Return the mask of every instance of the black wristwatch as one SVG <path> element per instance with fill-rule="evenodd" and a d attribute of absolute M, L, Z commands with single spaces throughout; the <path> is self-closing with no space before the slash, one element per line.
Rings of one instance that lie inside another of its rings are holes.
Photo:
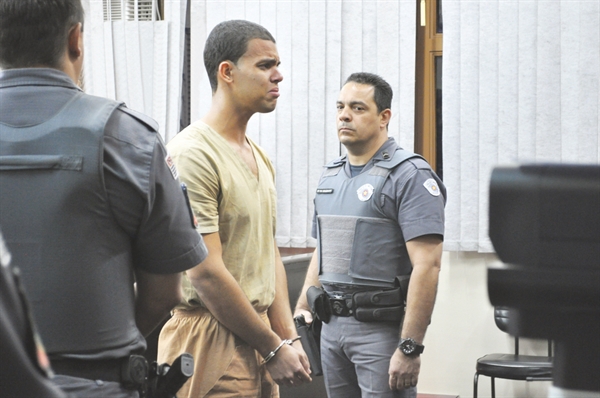
<path fill-rule="evenodd" d="M 398 347 L 406 356 L 413 357 L 419 356 L 424 350 L 424 346 L 416 343 L 414 339 L 410 338 L 401 339 L 398 345 Z"/>

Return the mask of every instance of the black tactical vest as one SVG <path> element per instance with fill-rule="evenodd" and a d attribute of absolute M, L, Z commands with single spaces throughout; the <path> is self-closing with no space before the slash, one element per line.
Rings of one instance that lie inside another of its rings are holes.
<path fill-rule="evenodd" d="M 109 206 L 103 180 L 103 140 L 105 125 L 119 103 L 101 98 L 78 93 L 54 116 L 41 124 L 24 127 L 15 127 L 0 123 L 0 223 L 15 265 L 20 268 L 40 333 L 49 354 L 82 354 L 97 353 L 121 347 L 143 347 L 144 343 L 135 323 L 131 241 L 129 236 L 120 228 L 114 219 Z"/>
<path fill-rule="evenodd" d="M 369 288 L 393 287 L 396 276 L 409 274 L 412 269 L 402 233 L 397 220 L 386 217 L 380 205 L 382 187 L 392 170 L 407 159 L 420 156 L 398 148 L 393 155 L 384 155 L 384 159 L 376 162 L 373 167 L 352 178 L 348 177 L 344 171 L 345 156 L 327 165 L 315 197 L 315 205 L 318 227 L 317 232 L 320 273 L 319 279 L 323 285 Z"/>

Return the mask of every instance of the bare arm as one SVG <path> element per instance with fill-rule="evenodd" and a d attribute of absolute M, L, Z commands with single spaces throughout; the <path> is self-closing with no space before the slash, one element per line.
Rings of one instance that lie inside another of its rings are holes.
<path fill-rule="evenodd" d="M 399 338 L 413 338 L 418 344 L 422 344 L 430 321 L 434 306 L 440 269 L 441 268 L 442 241 L 437 235 L 427 235 L 412 240 L 406 243 L 407 248 L 413 267 L 407 298 L 407 308 Z M 420 368 L 420 357 L 407 357 L 397 348 L 391 360 L 389 369 L 390 379 L 390 388 L 395 389 L 400 389 L 417 385 Z"/>
<path fill-rule="evenodd" d="M 312 257 L 308 267 L 306 276 L 304 284 L 297 302 L 296 307 L 294 313 L 294 317 L 303 314 L 307 323 L 312 323 L 312 313 L 307 301 L 306 293 L 310 286 L 320 286 L 320 282 L 318 278 L 318 261 L 317 250 L 315 250 Z"/>
<path fill-rule="evenodd" d="M 136 315 L 135 313 L 136 324 L 141 333 L 145 336 L 149 335 L 168 314 L 182 299 L 181 287 L 181 274 L 152 274 L 136 269 Z"/>
<path fill-rule="evenodd" d="M 209 254 L 205 261 L 187 272 L 191 282 L 198 293 L 201 299 L 215 318 L 232 332 L 243 339 L 265 357 L 280 344 L 281 339 L 258 315 L 235 279 L 227 269 L 222 258 L 222 248 L 219 233 L 203 235 Z M 311 380 L 300 361 L 300 352 L 292 347 L 284 345 L 277 354 L 267 365 L 272 377 L 276 382 L 281 383 L 299 377 L 296 381 Z"/>
<path fill-rule="evenodd" d="M 297 332 L 293 320 L 289 300 L 287 278 L 285 268 L 281 259 L 278 249 L 274 241 L 275 250 L 276 270 L 276 293 L 275 298 L 268 311 L 268 314 L 272 329 L 281 339 L 289 339 L 297 336 Z M 300 341 L 293 342 L 293 346 L 301 352 L 300 359 L 306 373 L 310 373 L 310 367 L 308 359 L 303 349 Z"/>

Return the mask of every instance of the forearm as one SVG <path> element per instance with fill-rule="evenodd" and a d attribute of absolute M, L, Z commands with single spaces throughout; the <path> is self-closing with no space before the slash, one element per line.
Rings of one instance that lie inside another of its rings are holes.
<path fill-rule="evenodd" d="M 209 256 L 203 263 L 191 270 L 187 271 L 189 277 L 200 298 L 214 317 L 228 329 L 258 351 L 264 357 L 279 344 L 281 340 L 277 334 L 271 330 L 254 309 L 236 280 L 226 268 L 222 260 L 220 240 L 218 233 L 204 235 L 204 240 L 209 250 Z"/>
<path fill-rule="evenodd" d="M 411 337 L 419 343 L 423 342 L 427 328 L 430 322 L 435 302 L 441 262 L 442 243 L 440 238 L 426 236 L 407 243 L 407 248 L 413 264 L 413 268 L 407 296 L 407 305 L 405 317 L 400 333 L 400 337 L 405 338 Z"/>
<path fill-rule="evenodd" d="M 434 306 L 437 290 L 439 271 L 439 267 L 418 267 L 413 270 L 408 292 L 406 312 L 400 336 L 402 338 L 412 338 L 419 343 L 423 342 L 428 325 L 429 325 Z"/>
<path fill-rule="evenodd" d="M 295 337 L 297 334 L 293 320 L 290 306 L 286 272 L 277 247 L 275 245 L 275 265 L 276 287 L 275 298 L 268 311 L 268 315 L 272 330 L 282 339 L 287 339 Z"/>
<path fill-rule="evenodd" d="M 306 293 L 310 286 L 320 286 L 320 282 L 318 276 L 318 257 L 317 250 L 315 249 L 307 270 L 305 281 L 298 298 L 294 313 L 297 314 L 300 310 L 307 311 L 311 311 L 307 301 Z"/>
<path fill-rule="evenodd" d="M 181 278 L 181 274 L 158 275 L 146 273 L 138 270 L 136 273 L 136 301 L 135 318 L 136 324 L 142 335 L 147 336 L 164 320 L 172 309 L 181 301 L 182 297 L 180 284 Z"/>

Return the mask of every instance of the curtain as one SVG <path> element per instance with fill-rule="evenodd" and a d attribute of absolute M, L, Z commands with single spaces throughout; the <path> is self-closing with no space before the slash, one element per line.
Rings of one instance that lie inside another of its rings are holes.
<path fill-rule="evenodd" d="M 185 12 L 186 0 L 165 0 L 165 21 L 117 20 L 106 20 L 105 14 L 106 0 L 87 0 L 82 3 L 86 9 L 86 19 L 84 29 L 84 45 L 85 49 L 84 76 L 85 91 L 90 94 L 109 98 L 125 102 L 128 107 L 153 117 L 159 124 L 161 134 L 166 141 L 179 131 L 179 121 L 181 97 L 181 81 L 183 44 L 183 33 L 185 26 Z M 122 3 L 109 2 L 116 9 L 115 3 L 120 7 Z M 118 17 L 126 16 L 126 12 L 119 12 Z M 148 14 L 139 12 L 139 16 Z"/>
<path fill-rule="evenodd" d="M 393 116 L 389 128 L 390 134 L 405 148 L 412 150 L 414 143 L 415 34 L 416 4 L 414 0 L 375 1 L 371 0 L 289 1 L 268 1 L 248 0 L 230 1 L 190 0 L 191 53 L 191 121 L 196 120 L 204 115 L 210 106 L 211 92 L 203 61 L 204 43 L 208 34 L 215 25 L 224 20 L 241 19 L 249 20 L 265 26 L 276 39 L 284 79 L 280 85 L 281 96 L 273 113 L 253 116 L 248 127 L 248 135 L 266 150 L 275 166 L 278 203 L 277 244 L 282 247 L 301 247 L 314 246 L 315 242 L 310 236 L 313 210 L 313 197 L 323 165 L 341 154 L 341 150 L 337 137 L 335 123 L 337 97 L 343 81 L 353 72 L 370 72 L 379 74 L 390 83 L 394 91 L 392 107 Z"/>
<path fill-rule="evenodd" d="M 444 124 L 443 150 L 444 158 L 444 177 L 449 197 L 446 209 L 446 232 L 444 248 L 448 250 L 489 252 L 494 251 L 488 235 L 488 193 L 490 176 L 493 166 L 514 163 L 541 162 L 586 163 L 596 164 L 600 162 L 599 116 L 600 36 L 600 3 L 596 1 L 555 0 L 516 1 L 488 0 L 480 2 L 452 0 L 444 0 L 443 118 Z"/>

